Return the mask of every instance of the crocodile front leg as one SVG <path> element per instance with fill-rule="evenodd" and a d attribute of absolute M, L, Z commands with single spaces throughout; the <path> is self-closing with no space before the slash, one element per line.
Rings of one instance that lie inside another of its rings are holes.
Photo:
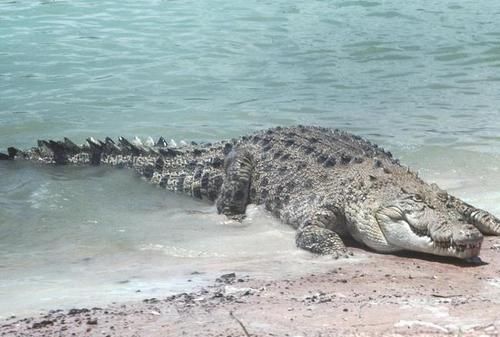
<path fill-rule="evenodd" d="M 316 254 L 325 255 L 330 255 L 336 258 L 343 257 L 347 257 L 352 254 L 346 247 L 340 236 L 334 231 L 324 228 L 322 223 L 317 220 L 307 220 L 297 229 L 296 236 L 296 244 L 299 248 L 304 249 Z"/>
<path fill-rule="evenodd" d="M 279 211 L 281 220 L 297 229 L 295 237 L 297 247 L 321 255 L 330 255 L 335 258 L 346 257 L 353 254 L 346 247 L 341 237 L 349 234 L 345 226 L 345 219 L 334 202 L 319 200 L 315 193 L 311 194 L 296 198 L 284 206 L 284 208 Z"/>
<path fill-rule="evenodd" d="M 220 195 L 216 202 L 218 212 L 237 220 L 241 220 L 244 216 L 249 199 L 249 192 L 252 174 L 254 169 L 254 159 L 251 153 L 243 148 L 238 148 L 233 150 L 226 156 L 225 163 L 225 176 Z"/>
<path fill-rule="evenodd" d="M 311 216 L 301 220 L 302 221 L 296 232 L 296 243 L 298 247 L 321 255 L 330 255 L 336 258 L 343 257 L 347 257 L 352 254 L 346 247 L 340 235 L 347 234 L 345 226 L 345 219 L 339 212 L 338 208 L 331 204 L 327 203 L 321 205 L 314 210 Z"/>

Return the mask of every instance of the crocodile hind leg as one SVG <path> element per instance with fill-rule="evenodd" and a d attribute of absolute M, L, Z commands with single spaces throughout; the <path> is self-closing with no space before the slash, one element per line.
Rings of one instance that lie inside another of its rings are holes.
<path fill-rule="evenodd" d="M 254 159 L 250 152 L 241 147 L 237 149 L 233 149 L 226 157 L 224 165 L 225 167 L 225 175 L 219 198 L 218 198 L 216 203 L 218 212 L 237 220 L 241 220 L 244 216 L 249 197 L 249 193 L 254 164 Z"/>
<path fill-rule="evenodd" d="M 448 195 L 447 198 L 446 203 L 448 207 L 452 207 L 458 211 L 465 219 L 468 222 L 476 227 L 480 231 L 484 234 L 489 235 L 500 235 L 500 220 L 496 217 L 490 213 L 484 210 L 475 207 L 455 197 Z"/>

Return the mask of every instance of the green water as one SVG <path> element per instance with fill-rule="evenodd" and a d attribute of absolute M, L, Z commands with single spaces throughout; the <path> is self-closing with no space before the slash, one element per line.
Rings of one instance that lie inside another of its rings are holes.
<path fill-rule="evenodd" d="M 431 138 L 432 143 L 463 146 L 495 147 L 499 142 L 500 32 L 498 21 L 500 4 L 490 1 L 451 1 L 402 3 L 398 1 L 312 1 L 296 4 L 285 1 L 72 1 L 25 1 L 0 1 L 0 144 L 30 144 L 39 137 L 71 136 L 81 140 L 90 135 L 170 135 L 188 138 L 216 138 L 276 124 L 311 123 L 343 127 L 393 144 L 420 144 Z"/>
<path fill-rule="evenodd" d="M 0 1 L 0 148 L 33 146 L 38 138 L 59 138 L 65 136 L 82 142 L 86 137 L 149 136 L 191 140 L 212 140 L 236 136 L 249 131 L 276 125 L 312 124 L 344 128 L 384 145 L 430 180 L 435 181 L 471 202 L 500 215 L 500 48 L 499 3 L 492 1 L 310 1 L 298 3 L 287 1 L 82 1 Z M 165 293 L 208 281 L 218 272 L 236 270 L 267 275 L 300 272 L 311 262 L 293 247 L 293 232 L 257 211 L 253 220 L 240 227 L 229 224 L 215 213 L 213 207 L 170 195 L 147 185 L 127 172 L 42 168 L 0 162 L 0 316 L 81 303 L 83 299 L 94 301 Z M 187 282 L 194 268 L 206 272 L 192 282 Z"/>

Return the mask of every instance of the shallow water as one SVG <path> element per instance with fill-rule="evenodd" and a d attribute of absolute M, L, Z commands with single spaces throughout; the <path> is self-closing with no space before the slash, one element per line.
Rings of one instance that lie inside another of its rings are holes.
<path fill-rule="evenodd" d="M 393 1 L 309 1 L 295 5 L 287 1 L 111 1 L 16 1 L 0 1 L 0 148 L 33 146 L 39 138 L 69 137 L 81 142 L 88 136 L 150 136 L 192 140 L 211 140 L 232 137 L 264 127 L 302 123 L 344 128 L 384 145 L 431 181 L 435 181 L 469 201 L 500 215 L 500 95 L 500 27 L 497 23 L 500 5 L 490 1 L 441 1 L 437 3 L 404 3 Z M 46 168 L 0 162 L 0 316 L 58 307 L 168 293 L 201 284 L 226 271 L 273 276 L 325 267 L 322 262 L 294 249 L 292 231 L 258 210 L 244 225 L 229 224 L 209 206 L 149 186 L 129 172 L 100 169 Z"/>
<path fill-rule="evenodd" d="M 257 276 L 265 278 L 291 276 L 333 265 L 333 260 L 317 258 L 295 248 L 293 229 L 278 222 L 260 208 L 250 205 L 247 219 L 242 223 L 230 221 L 217 213 L 214 206 L 179 195 L 175 195 L 147 184 L 128 170 L 110 170 L 106 168 L 36 167 L 27 163 L 11 163 L 0 166 L 4 184 L 0 189 L 0 223 L 2 260 L 0 264 L 0 316 L 29 314 L 44 309 L 102 305 L 112 301 L 159 296 L 185 291 L 210 283 L 223 273 L 237 272 L 238 277 Z"/>
<path fill-rule="evenodd" d="M 37 137 L 71 136 L 81 140 L 90 135 L 171 135 L 176 137 L 205 139 L 232 136 L 248 130 L 279 124 L 312 123 L 346 128 L 392 144 L 435 144 L 491 150 L 499 145 L 500 29 L 497 23 L 500 5 L 490 1 L 443 1 L 423 4 L 392 1 L 310 1 L 296 5 L 286 1 L 130 1 L 43 1 L 20 0 L 0 2 L 0 89 L 1 143 L 31 145 Z"/>

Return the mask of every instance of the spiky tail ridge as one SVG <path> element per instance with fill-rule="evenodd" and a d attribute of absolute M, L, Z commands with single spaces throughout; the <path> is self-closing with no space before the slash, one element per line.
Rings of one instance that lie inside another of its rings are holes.
<path fill-rule="evenodd" d="M 132 168 L 148 181 L 171 191 L 184 193 L 199 199 L 206 198 L 212 201 L 216 200 L 220 192 L 224 175 L 224 144 L 207 144 L 199 145 L 195 143 L 181 147 L 173 147 L 162 137 L 154 143 L 150 137 L 147 142 L 131 141 L 119 136 L 117 143 L 108 137 L 103 141 L 88 137 L 87 144 L 78 145 L 65 137 L 63 141 L 45 140 L 39 140 L 37 146 L 25 151 L 9 146 L 7 153 L 0 153 L 0 160 L 27 160 L 45 164 L 62 165 L 105 165 L 123 168 Z"/>

